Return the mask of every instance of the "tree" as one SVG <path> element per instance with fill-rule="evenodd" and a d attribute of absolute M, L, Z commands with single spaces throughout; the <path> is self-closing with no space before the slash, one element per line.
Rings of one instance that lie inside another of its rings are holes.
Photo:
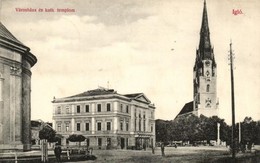
<path fill-rule="evenodd" d="M 157 120 L 156 121 L 156 137 L 157 141 L 162 142 L 168 142 L 168 132 L 167 130 L 169 129 L 167 129 L 169 125 L 169 122 L 164 120 L 159 120 L 161 119 Z"/>
<path fill-rule="evenodd" d="M 54 139 L 55 138 L 56 132 L 51 128 L 47 126 L 44 126 L 39 132 L 39 138 L 42 139 L 46 139 L 48 142 Z"/>
<path fill-rule="evenodd" d="M 44 163 L 45 162 L 47 161 L 48 163 L 48 154 L 47 141 L 49 141 L 49 142 L 53 140 L 55 137 L 56 133 L 52 128 L 47 125 L 44 125 L 42 129 L 39 132 L 39 137 L 42 141 L 42 155 L 41 159 Z"/>
<path fill-rule="evenodd" d="M 80 142 L 84 141 L 84 140 L 87 138 L 82 135 L 73 134 L 69 136 L 68 140 L 72 142 L 79 142 L 79 146 L 80 146 Z"/>
<path fill-rule="evenodd" d="M 217 140 L 218 131 L 217 130 L 217 124 L 220 123 L 220 141 L 226 141 L 227 145 L 231 144 L 231 138 L 232 130 L 231 126 L 227 125 L 224 120 L 216 116 L 208 117 L 202 115 L 198 117 L 192 114 L 191 115 L 178 117 L 174 120 L 170 121 L 160 120 L 156 120 L 156 135 L 157 141 L 163 142 L 174 141 L 189 141 L 192 143 L 198 141 L 202 141 L 207 140 L 208 144 L 212 140 Z M 246 117 L 244 121 L 241 126 L 242 130 L 242 140 L 248 142 L 254 143 L 256 144 L 260 144 L 260 121 L 254 122 L 251 117 Z M 236 127 L 236 134 L 238 137 L 238 124 Z"/>
<path fill-rule="evenodd" d="M 231 126 L 227 125 L 224 121 L 220 124 L 220 138 L 221 140 L 226 142 L 227 145 L 231 144 L 231 138 L 232 130 Z"/>
<path fill-rule="evenodd" d="M 257 138 L 255 143 L 258 145 L 260 145 L 260 121 L 257 121 L 256 126 L 256 130 L 257 130 L 256 134 Z"/>
<path fill-rule="evenodd" d="M 241 124 L 241 141 L 250 143 L 257 143 L 258 135 L 258 131 L 257 122 L 253 121 L 254 120 L 250 117 L 245 117 L 244 121 Z"/>
<path fill-rule="evenodd" d="M 55 142 L 58 142 L 58 144 L 61 144 L 61 139 L 63 136 L 59 134 L 55 134 L 55 136 L 47 141 L 53 143 Z"/>
<path fill-rule="evenodd" d="M 196 116 L 192 114 L 193 115 L 191 115 L 185 119 L 187 120 L 186 123 L 186 130 L 188 139 L 192 144 L 195 141 L 200 141 L 202 137 L 202 132 L 200 124 L 200 120 L 199 117 Z"/>

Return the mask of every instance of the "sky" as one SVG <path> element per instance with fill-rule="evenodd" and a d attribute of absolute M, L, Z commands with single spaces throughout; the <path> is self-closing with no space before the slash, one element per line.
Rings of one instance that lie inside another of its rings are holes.
<path fill-rule="evenodd" d="M 199 41 L 199 35 L 202 18 L 203 0 L 108 0 L 1 0 L 1 9 L 0 14 L 1 21 L 15 37 L 29 47 L 38 60 L 32 71 L 31 113 L 32 119 L 39 119 L 52 122 L 52 103 L 53 97 L 59 98 L 73 95 L 97 88 L 99 86 L 111 88 L 122 94 L 143 92 L 156 106 L 155 119 L 173 120 L 185 104 L 193 100 L 193 68 Z M 235 56 L 234 77 L 236 122 L 242 121 L 247 115 L 256 120 L 260 120 L 260 27 L 260 2 L 256 0 L 207 0 L 207 8 L 209 23 L 211 44 L 214 48 L 214 53 L 217 64 L 217 95 L 219 99 L 219 117 L 225 119 L 226 123 L 231 123 L 231 108 L 230 73 L 228 56 L 229 52 L 229 44 L 231 39 Z M 73 12 L 17 12 L 16 8 L 48 9 L 53 8 L 54 10 L 67 8 L 76 10 Z M 242 14 L 234 15 L 232 10 L 241 10 Z"/>

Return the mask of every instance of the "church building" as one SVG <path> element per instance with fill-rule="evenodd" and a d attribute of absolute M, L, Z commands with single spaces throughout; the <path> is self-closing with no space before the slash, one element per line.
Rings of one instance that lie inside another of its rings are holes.
<path fill-rule="evenodd" d="M 14 149 L 27 151 L 31 149 L 31 127 L 30 123 L 31 117 L 31 74 L 32 76 L 31 69 L 37 61 L 37 59 L 30 51 L 30 49 L 14 37 L 0 21 L 0 152 L 5 150 L 9 151 Z"/>
<path fill-rule="evenodd" d="M 186 103 L 180 112 L 177 117 L 181 116 L 185 116 L 191 114 L 198 116 L 203 115 L 209 117 L 213 116 L 218 115 L 218 104 L 219 106 L 217 95 L 217 66 L 214 55 L 214 50 L 211 44 L 210 39 L 210 35 L 208 19 L 206 3 L 204 0 L 204 6 L 203 11 L 201 28 L 200 33 L 200 38 L 199 47 L 196 51 L 196 55 L 195 64 L 193 70 L 193 101 Z"/>

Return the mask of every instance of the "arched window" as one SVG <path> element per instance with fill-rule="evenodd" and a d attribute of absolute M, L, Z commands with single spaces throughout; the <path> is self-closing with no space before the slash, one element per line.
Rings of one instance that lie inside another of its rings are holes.
<path fill-rule="evenodd" d="M 206 92 L 209 92 L 210 88 L 210 86 L 211 85 L 207 84 Z"/>

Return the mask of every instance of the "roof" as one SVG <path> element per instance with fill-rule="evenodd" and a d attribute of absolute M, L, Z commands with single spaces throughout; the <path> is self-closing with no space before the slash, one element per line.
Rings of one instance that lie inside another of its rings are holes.
<path fill-rule="evenodd" d="M 206 5 L 206 1 L 204 1 L 203 13 L 202 17 L 202 21 L 200 35 L 200 42 L 199 46 L 201 50 L 210 49 L 211 49 L 210 38 L 210 34 L 208 22 L 207 9 Z"/>
<path fill-rule="evenodd" d="M 40 127 L 41 126 L 41 122 L 37 121 L 31 120 L 31 127 Z"/>
<path fill-rule="evenodd" d="M 0 22 L 0 37 L 15 43 L 18 44 L 23 45 L 24 47 L 23 43 L 20 42 L 17 38 L 13 36 L 11 32 Z"/>
<path fill-rule="evenodd" d="M 80 97 L 90 96 L 101 95 L 116 94 L 117 92 L 112 89 L 98 88 L 99 89 L 90 90 L 82 93 L 67 97 L 67 98 Z"/>
<path fill-rule="evenodd" d="M 125 95 L 117 93 L 118 92 L 113 89 L 108 89 L 101 87 L 98 88 L 93 90 L 90 90 L 82 93 L 71 96 L 66 97 L 62 98 L 54 98 L 52 102 L 55 103 L 64 102 L 79 101 L 103 99 L 114 98 L 118 98 L 124 100 L 130 101 L 133 100 L 147 104 L 152 107 L 154 107 L 154 104 L 151 104 L 151 101 L 142 93 L 125 94 Z"/>
<path fill-rule="evenodd" d="M 131 98 L 135 98 L 143 93 L 135 93 L 133 94 L 125 94 L 124 96 Z"/>
<path fill-rule="evenodd" d="M 179 113 L 176 117 L 180 116 L 180 115 L 188 113 L 193 111 L 193 101 L 186 103 L 183 107 Z"/>
<path fill-rule="evenodd" d="M 8 49 L 12 51 L 18 52 L 19 54 L 23 54 L 24 58 L 30 63 L 31 67 L 37 62 L 37 58 L 30 52 L 30 48 L 26 46 L 21 42 L 13 35 L 12 34 L 2 23 L 1 21 L 0 24 L 0 47 L 2 47 Z"/>

